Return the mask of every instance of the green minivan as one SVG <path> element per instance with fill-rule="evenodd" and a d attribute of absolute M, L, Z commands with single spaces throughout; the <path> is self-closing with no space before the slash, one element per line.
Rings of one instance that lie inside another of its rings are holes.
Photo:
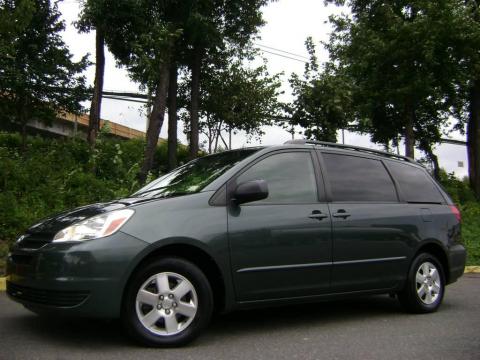
<path fill-rule="evenodd" d="M 460 214 L 450 198 L 421 165 L 406 157 L 359 147 L 296 139 L 281 146 L 249 148 L 229 151 L 196 159 L 155 180 L 128 198 L 78 208 L 41 221 L 28 229 L 12 247 L 7 260 L 7 294 L 35 313 L 110 318 L 121 318 L 127 332 L 137 340 L 149 346 L 179 346 L 191 341 L 205 329 L 213 313 L 260 306 L 316 301 L 368 294 L 395 294 L 408 311 L 419 313 L 433 312 L 440 306 L 447 286 L 463 274 L 466 256 L 460 235 Z"/>

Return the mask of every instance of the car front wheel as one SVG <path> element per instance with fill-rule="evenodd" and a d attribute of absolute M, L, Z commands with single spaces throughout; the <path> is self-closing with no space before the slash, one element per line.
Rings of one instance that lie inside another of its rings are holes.
<path fill-rule="evenodd" d="M 208 324 L 213 310 L 213 297 L 211 288 L 207 278 L 199 268 L 190 262 L 180 258 L 163 258 L 147 264 L 136 273 L 131 281 L 126 293 L 122 313 L 122 319 L 128 333 L 135 339 L 148 346 L 180 346 L 194 340 Z"/>

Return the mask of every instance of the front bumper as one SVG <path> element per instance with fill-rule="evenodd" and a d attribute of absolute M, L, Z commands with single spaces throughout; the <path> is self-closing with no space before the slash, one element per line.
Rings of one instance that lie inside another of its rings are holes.
<path fill-rule="evenodd" d="M 50 243 L 37 250 L 24 250 L 14 246 L 7 260 L 7 293 L 11 299 L 21 303 L 35 311 L 42 312 L 51 311 L 67 315 L 93 317 L 115 318 L 119 317 L 124 286 L 130 272 L 133 261 L 149 244 L 125 233 L 117 232 L 111 236 L 100 239 L 76 243 Z"/>

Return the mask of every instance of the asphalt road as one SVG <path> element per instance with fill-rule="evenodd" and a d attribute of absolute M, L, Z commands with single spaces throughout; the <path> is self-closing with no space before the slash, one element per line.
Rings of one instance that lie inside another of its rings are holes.
<path fill-rule="evenodd" d="M 216 318 L 204 335 L 188 347 L 177 349 L 152 349 L 139 347 L 124 336 L 118 322 L 114 321 L 53 319 L 39 317 L 30 313 L 21 306 L 7 299 L 4 293 L 0 293 L 0 359 L 91 359 L 95 360 L 110 359 L 229 359 L 395 359 L 480 359 L 480 275 L 468 274 L 448 288 L 442 307 L 437 313 L 426 315 L 411 315 L 403 313 L 397 301 L 383 295 L 353 300 L 238 312 Z"/>

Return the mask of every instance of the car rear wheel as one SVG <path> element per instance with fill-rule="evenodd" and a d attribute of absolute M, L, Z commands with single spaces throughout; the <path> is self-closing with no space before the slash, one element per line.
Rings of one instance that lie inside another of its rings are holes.
<path fill-rule="evenodd" d="M 194 340 L 209 323 L 213 308 L 213 297 L 211 288 L 207 278 L 197 266 L 181 258 L 163 258 L 145 265 L 135 274 L 128 287 L 125 297 L 122 312 L 122 319 L 127 331 L 134 339 L 148 346 L 180 346 Z"/>
<path fill-rule="evenodd" d="M 436 257 L 427 253 L 420 253 L 414 260 L 409 271 L 408 278 L 404 289 L 398 295 L 400 302 L 409 312 L 420 313 L 427 313 L 436 311 L 442 303 L 445 290 L 445 279 L 443 267 Z"/>

